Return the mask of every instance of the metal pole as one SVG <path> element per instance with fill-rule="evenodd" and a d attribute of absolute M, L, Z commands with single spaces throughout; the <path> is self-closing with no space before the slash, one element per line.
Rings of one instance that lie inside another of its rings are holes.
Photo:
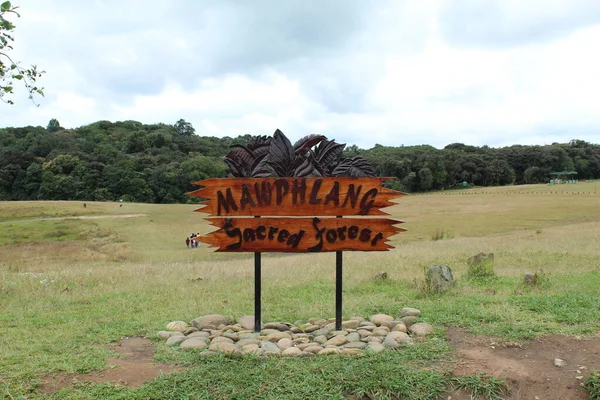
<path fill-rule="evenodd" d="M 254 255 L 254 305 L 254 332 L 260 332 L 261 328 L 261 252 L 255 252 Z M 260 218 L 260 216 L 256 216 L 255 218 Z"/>
<path fill-rule="evenodd" d="M 341 330 L 342 324 L 342 276 L 343 264 L 342 251 L 337 251 L 336 254 L 336 313 L 335 330 Z M 342 216 L 337 216 L 337 218 L 342 218 Z"/>

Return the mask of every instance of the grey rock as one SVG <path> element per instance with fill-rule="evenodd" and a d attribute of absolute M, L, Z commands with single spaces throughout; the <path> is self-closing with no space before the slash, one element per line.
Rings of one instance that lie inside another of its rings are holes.
<path fill-rule="evenodd" d="M 357 332 L 350 332 L 346 337 L 349 343 L 350 342 L 359 342 L 361 337 L 361 335 Z"/>
<path fill-rule="evenodd" d="M 407 328 L 405 324 L 402 322 L 398 324 L 391 330 L 394 331 L 398 331 L 406 333 L 407 332 Z"/>
<path fill-rule="evenodd" d="M 211 335 L 210 334 L 209 332 L 201 331 L 197 331 L 192 333 L 187 336 L 189 338 L 207 338 Z"/>
<path fill-rule="evenodd" d="M 554 365 L 557 367 L 564 367 L 566 364 L 565 360 L 559 358 L 555 358 L 554 361 Z"/>
<path fill-rule="evenodd" d="M 386 338 L 392 338 L 400 345 L 408 345 L 413 344 L 413 339 L 406 333 L 398 331 L 391 331 Z"/>
<path fill-rule="evenodd" d="M 199 349 L 201 350 L 207 347 L 207 345 L 206 341 L 202 338 L 188 338 L 188 339 L 184 341 L 180 344 L 180 348 L 185 349 Z"/>
<path fill-rule="evenodd" d="M 454 280 L 453 276 L 452 271 L 449 266 L 443 265 L 434 265 L 429 268 L 427 274 L 428 281 L 430 286 L 432 290 L 439 291 L 447 290 L 454 285 Z"/>
<path fill-rule="evenodd" d="M 383 344 L 374 342 L 372 342 L 368 344 L 365 350 L 365 351 L 373 353 L 379 353 L 385 350 L 385 346 Z"/>
<path fill-rule="evenodd" d="M 468 258 L 466 263 L 470 266 L 476 265 L 485 262 L 493 262 L 494 260 L 494 253 L 482 253 L 484 252 L 477 254 Z"/>
<path fill-rule="evenodd" d="M 269 341 L 261 341 L 260 343 L 260 347 L 267 352 L 271 352 L 278 353 L 281 351 L 277 344 Z"/>
<path fill-rule="evenodd" d="M 427 323 L 418 323 L 411 325 L 408 329 L 411 334 L 416 337 L 424 337 L 432 333 L 434 330 L 433 326 Z"/>
<path fill-rule="evenodd" d="M 178 345 L 184 341 L 188 338 L 182 335 L 180 336 L 172 336 L 167 339 L 166 344 L 169 346 L 174 346 Z"/>
<path fill-rule="evenodd" d="M 191 323 L 193 326 L 200 330 L 207 328 L 210 329 L 218 329 L 222 325 L 228 325 L 232 322 L 230 318 L 219 314 L 212 314 L 198 317 L 192 320 Z"/>
<path fill-rule="evenodd" d="M 254 316 L 243 316 L 239 318 L 238 318 L 237 322 L 243 329 L 248 330 L 254 330 Z"/>
<path fill-rule="evenodd" d="M 242 339 L 238 341 L 237 344 L 241 347 L 252 344 L 259 345 L 260 343 L 260 341 L 256 339 Z"/>
<path fill-rule="evenodd" d="M 322 346 L 314 345 L 313 345 L 304 349 L 303 352 L 318 354 L 323 348 Z"/>
<path fill-rule="evenodd" d="M 284 339 L 280 339 L 277 343 L 277 346 L 282 350 L 289 349 L 287 348 L 293 347 L 294 344 L 292 340 L 291 339 L 283 338 Z"/>
<path fill-rule="evenodd" d="M 296 357 L 300 356 L 302 354 L 302 350 L 296 347 L 290 347 L 283 350 L 282 354 L 283 356 Z"/>
<path fill-rule="evenodd" d="M 163 331 L 165 330 L 157 332 L 157 336 L 161 339 L 167 339 L 171 337 L 173 332 L 174 331 Z"/>
<path fill-rule="evenodd" d="M 324 346 L 340 346 L 345 344 L 349 341 L 345 335 L 338 335 L 333 337 L 326 342 L 325 341 Z"/>
<path fill-rule="evenodd" d="M 330 329 L 326 328 L 321 328 L 311 333 L 315 337 L 323 335 L 327 335 L 330 331 Z"/>
<path fill-rule="evenodd" d="M 322 355 L 335 355 L 340 354 L 340 349 L 339 349 L 336 347 L 333 347 L 329 348 L 325 348 L 319 351 L 317 354 Z"/>
<path fill-rule="evenodd" d="M 324 335 L 314 336 L 313 342 L 320 344 L 324 344 L 327 340 L 327 337 Z"/>
<path fill-rule="evenodd" d="M 238 333 L 239 340 L 248 339 L 256 339 L 261 335 L 258 333 L 240 333 L 239 335 Z"/>
<path fill-rule="evenodd" d="M 400 346 L 398 342 L 391 336 L 387 336 L 384 340 L 383 344 L 385 348 L 396 348 Z"/>
<path fill-rule="evenodd" d="M 360 321 L 356 320 L 348 320 L 346 321 L 342 321 L 342 329 L 357 329 L 359 325 Z"/>
<path fill-rule="evenodd" d="M 405 307 L 406 308 L 402 308 L 400 312 L 400 317 L 411 316 L 419 317 L 421 315 L 421 311 L 420 310 L 415 308 Z"/>
<path fill-rule="evenodd" d="M 228 343 L 232 344 L 235 342 L 231 339 L 226 337 L 220 336 L 213 339 L 212 339 L 211 343 L 213 344 L 220 343 Z"/>
<path fill-rule="evenodd" d="M 221 342 L 219 343 L 211 343 L 208 349 L 211 351 L 214 351 L 230 355 L 241 355 L 242 353 L 241 349 L 238 345 L 231 343 Z"/>
<path fill-rule="evenodd" d="M 408 328 L 412 325 L 418 322 L 418 318 L 413 316 L 406 316 L 408 317 L 404 317 L 401 319 L 404 325 Z"/>
<path fill-rule="evenodd" d="M 377 315 L 373 315 L 370 317 L 370 321 L 376 325 L 379 326 L 384 322 L 387 321 L 393 321 L 394 319 L 392 316 L 384 314 L 375 314 Z"/>
<path fill-rule="evenodd" d="M 358 341 L 360 342 L 350 342 L 344 345 L 344 348 L 348 348 L 363 349 L 367 347 L 367 343 Z"/>
<path fill-rule="evenodd" d="M 388 279 L 388 275 L 387 272 L 383 271 L 380 271 L 376 274 L 375 279 L 376 280 L 386 280 Z"/>

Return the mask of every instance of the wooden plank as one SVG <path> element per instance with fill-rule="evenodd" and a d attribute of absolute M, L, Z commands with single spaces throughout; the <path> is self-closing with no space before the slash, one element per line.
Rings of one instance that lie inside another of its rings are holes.
<path fill-rule="evenodd" d="M 295 252 L 299 253 L 310 252 L 353 251 L 383 251 L 393 248 L 387 242 L 390 237 L 405 230 L 394 225 L 404 222 L 398 220 L 379 218 L 315 218 L 207 218 L 218 230 L 198 238 L 202 242 L 209 244 L 219 252 Z"/>
<path fill-rule="evenodd" d="M 325 178 L 213 178 L 193 183 L 204 188 L 188 193 L 188 195 L 207 199 L 204 208 L 196 210 L 214 216 L 334 216 L 357 215 L 390 215 L 380 209 L 396 204 L 390 201 L 406 194 L 382 187 L 382 182 L 391 178 L 374 178 L 329 177 Z"/>

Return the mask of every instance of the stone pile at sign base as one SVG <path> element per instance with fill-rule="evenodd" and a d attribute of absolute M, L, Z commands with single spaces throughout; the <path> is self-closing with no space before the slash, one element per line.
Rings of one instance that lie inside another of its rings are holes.
<path fill-rule="evenodd" d="M 366 353 L 378 353 L 387 349 L 395 349 L 412 345 L 417 340 L 421 340 L 432 333 L 434 329 L 430 324 L 419 322 L 420 310 L 412 308 L 403 308 L 397 317 L 383 314 L 372 315 L 368 320 L 361 317 L 353 317 L 343 321 L 341 330 L 335 331 L 335 319 L 310 318 L 306 323 L 299 321 L 293 324 L 273 322 L 264 324 L 260 332 L 254 332 L 254 318 L 250 316 L 239 317 L 236 324 L 226 316 L 215 314 L 198 317 L 189 324 L 183 321 L 174 321 L 167 324 L 169 330 L 158 331 L 158 337 L 165 340 L 167 345 L 198 351 L 203 355 L 211 355 L 221 353 L 229 355 L 237 355 L 250 354 L 264 356 L 316 357 L 318 355 L 362 355 Z"/>

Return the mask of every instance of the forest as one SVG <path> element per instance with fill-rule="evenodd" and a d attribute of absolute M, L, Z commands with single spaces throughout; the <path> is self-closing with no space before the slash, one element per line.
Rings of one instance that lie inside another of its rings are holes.
<path fill-rule="evenodd" d="M 191 124 L 182 119 L 173 124 L 145 124 L 135 121 L 108 122 L 101 121 L 73 129 L 64 129 L 56 119 L 51 119 L 46 128 L 39 126 L 0 128 L 0 200 L 56 200 L 117 201 L 159 203 L 179 203 L 194 202 L 198 200 L 185 194 L 197 188 L 192 182 L 212 177 L 226 177 L 230 174 L 227 165 L 221 160 L 230 150 L 230 145 L 244 145 L 250 141 L 251 135 L 218 138 L 198 135 Z M 468 186 L 492 186 L 549 182 L 551 172 L 573 171 L 577 180 L 600 179 L 600 145 L 572 139 L 569 143 L 554 143 L 550 145 L 516 145 L 498 148 L 472 146 L 460 143 L 452 143 L 441 149 L 426 145 L 390 147 L 377 144 L 369 150 L 352 145 L 344 147 L 343 158 L 363 157 L 371 162 L 378 176 L 394 177 L 385 185 L 408 193 L 451 189 Z"/>

